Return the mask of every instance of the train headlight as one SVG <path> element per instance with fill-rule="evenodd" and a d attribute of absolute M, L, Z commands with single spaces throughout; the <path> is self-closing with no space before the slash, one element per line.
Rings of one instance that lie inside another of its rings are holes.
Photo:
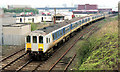
<path fill-rule="evenodd" d="M 39 51 L 43 51 L 43 49 L 41 48 L 39 48 Z"/>
<path fill-rule="evenodd" d="M 31 48 L 27 48 L 27 51 L 28 53 L 31 52 Z"/>
<path fill-rule="evenodd" d="M 27 48 L 28 51 L 31 51 L 31 48 Z"/>

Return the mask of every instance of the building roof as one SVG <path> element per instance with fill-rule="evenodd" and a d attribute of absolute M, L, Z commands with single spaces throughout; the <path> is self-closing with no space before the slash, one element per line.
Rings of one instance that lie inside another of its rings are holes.
<path fill-rule="evenodd" d="M 47 10 L 54 10 L 56 8 L 57 10 L 60 9 L 76 9 L 76 7 L 42 7 L 44 8 L 35 8 L 38 9 L 42 10 L 40 9 L 44 10 L 42 9 Z"/>
<path fill-rule="evenodd" d="M 57 12 L 56 16 L 65 16 L 65 15 L 58 13 Z M 55 16 L 55 15 L 54 14 L 54 16 Z"/>
<path fill-rule="evenodd" d="M 3 27 L 23 27 L 21 26 L 31 25 L 29 24 L 13 24 L 11 25 L 3 25 Z"/>

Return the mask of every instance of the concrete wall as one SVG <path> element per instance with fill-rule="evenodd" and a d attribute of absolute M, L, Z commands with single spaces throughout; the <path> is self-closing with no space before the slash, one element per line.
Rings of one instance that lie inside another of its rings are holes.
<path fill-rule="evenodd" d="M 4 10 L 0 9 L 0 45 L 2 45 L 2 19 L 3 11 Z"/>
<path fill-rule="evenodd" d="M 2 17 L 2 21 L 3 25 L 8 25 L 16 23 L 16 19 L 12 16 L 14 15 L 9 13 L 4 13 Z"/>
<path fill-rule="evenodd" d="M 25 36 L 31 32 L 31 25 L 25 25 L 21 27 L 13 27 L 9 26 L 3 27 L 3 44 L 6 45 L 23 45 L 25 42 L 24 37 L 25 39 Z"/>

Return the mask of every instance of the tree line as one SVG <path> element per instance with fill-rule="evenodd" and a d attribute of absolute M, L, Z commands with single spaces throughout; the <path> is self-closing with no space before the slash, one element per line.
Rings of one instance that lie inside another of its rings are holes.
<path fill-rule="evenodd" d="M 38 14 L 39 13 L 37 9 L 31 8 L 26 8 L 28 9 L 24 8 L 20 8 L 10 9 L 3 8 L 4 12 L 16 13 L 27 12 L 33 12 L 33 14 Z"/>

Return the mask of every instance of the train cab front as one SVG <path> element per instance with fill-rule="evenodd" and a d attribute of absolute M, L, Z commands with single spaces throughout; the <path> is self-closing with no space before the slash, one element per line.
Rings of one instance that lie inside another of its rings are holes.
<path fill-rule="evenodd" d="M 41 56 L 43 53 L 44 48 L 43 41 L 43 36 L 35 36 L 37 35 L 29 36 L 29 35 L 25 38 L 26 42 L 25 40 L 26 48 L 27 49 L 25 49 L 28 54 L 29 52 L 29 55 L 33 56 L 31 57 L 36 56 Z"/>

